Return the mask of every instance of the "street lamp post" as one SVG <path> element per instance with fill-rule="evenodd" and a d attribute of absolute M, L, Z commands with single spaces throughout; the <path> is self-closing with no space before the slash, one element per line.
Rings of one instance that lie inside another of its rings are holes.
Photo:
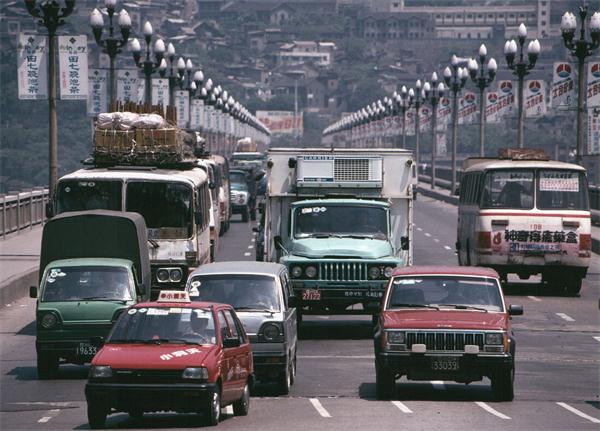
<path fill-rule="evenodd" d="M 519 50 L 517 46 L 517 42 L 513 39 L 505 43 L 504 52 L 508 66 L 518 78 L 518 117 L 517 140 L 519 148 L 523 148 L 523 125 L 524 121 L 523 98 L 523 88 L 524 78 L 535 65 L 540 53 L 541 49 L 540 43 L 537 39 L 530 41 L 527 47 L 527 52 L 528 60 L 524 59 L 523 47 L 527 36 L 527 30 L 525 25 L 521 23 L 518 29 L 518 39 Z M 519 60 L 515 62 L 517 51 L 519 51 Z"/>
<path fill-rule="evenodd" d="M 400 93 L 395 95 L 394 100 L 396 104 L 396 107 L 402 117 L 402 148 L 406 148 L 406 112 L 410 107 L 412 102 L 408 96 L 408 91 L 406 87 L 402 85 Z"/>
<path fill-rule="evenodd" d="M 456 160 L 458 141 L 458 95 L 465 85 L 469 74 L 466 68 L 458 67 L 459 61 L 455 54 L 451 59 L 451 66 L 446 67 L 443 72 L 445 84 L 449 89 L 453 96 L 452 121 L 452 125 L 451 162 L 451 193 L 454 192 L 456 185 Z"/>
<path fill-rule="evenodd" d="M 161 65 L 166 48 L 163 39 L 156 39 L 153 50 L 156 62 L 151 59 L 150 48 L 153 32 L 152 26 L 149 21 L 146 21 L 143 27 L 143 33 L 146 44 L 146 53 L 144 61 L 141 61 L 141 45 L 136 37 L 131 43 L 131 48 L 136 65 L 141 69 L 145 77 L 145 95 L 144 99 L 146 104 L 151 104 L 152 89 L 151 88 L 151 78 L 153 73 L 160 70 Z"/>
<path fill-rule="evenodd" d="M 437 150 L 436 146 L 437 118 L 437 107 L 441 98 L 443 97 L 445 89 L 444 83 L 440 82 L 438 84 L 438 77 L 436 72 L 433 72 L 431 76 L 431 85 L 427 82 L 424 86 L 425 98 L 429 100 L 432 106 L 432 118 L 431 122 L 432 138 L 431 167 L 432 170 L 431 175 L 431 190 L 435 189 L 436 173 L 435 175 Z"/>
<path fill-rule="evenodd" d="M 600 13 L 596 12 L 592 15 L 589 25 L 591 36 L 591 43 L 585 39 L 585 22 L 587 14 L 587 6 L 581 6 L 579 10 L 581 24 L 580 35 L 579 39 L 574 39 L 575 32 L 577 27 L 577 21 L 574 14 L 567 12 L 563 15 L 561 22 L 561 30 L 564 43 L 566 47 L 573 56 L 577 57 L 578 63 L 578 103 L 577 126 L 576 163 L 581 164 L 583 152 L 584 126 L 583 126 L 585 111 L 585 61 L 588 56 L 592 55 L 594 50 L 600 46 Z"/>
<path fill-rule="evenodd" d="M 484 44 L 481 44 L 479 51 L 479 65 L 477 61 L 473 59 L 470 59 L 467 66 L 472 80 L 477 86 L 479 90 L 479 101 L 480 119 L 479 129 L 480 157 L 484 157 L 485 153 L 484 147 L 485 135 L 486 112 L 485 109 L 485 89 L 492 83 L 495 78 L 497 68 L 497 64 L 494 58 L 490 59 L 487 64 L 487 77 L 484 68 L 487 54 L 487 50 Z"/>
<path fill-rule="evenodd" d="M 25 0 L 25 4 L 28 11 L 34 18 L 38 18 L 40 23 L 48 30 L 49 52 L 48 81 L 49 97 L 49 190 L 50 198 L 53 197 L 57 180 L 57 167 L 58 163 L 57 150 L 57 125 L 56 102 L 56 54 L 55 39 L 57 27 L 64 24 L 64 18 L 70 15 L 73 11 L 75 4 L 75 0 L 65 0 L 65 7 L 61 8 L 58 1 L 53 0 L 47 1 L 43 1 L 38 5 L 36 0 Z"/>
<path fill-rule="evenodd" d="M 425 97 L 422 91 L 422 85 L 421 80 L 417 80 L 415 86 L 416 92 L 411 88 L 409 91 L 409 97 L 413 104 L 416 112 L 415 117 L 415 162 L 418 168 L 420 158 L 420 117 L 419 112 L 420 108 L 424 102 Z"/>
<path fill-rule="evenodd" d="M 121 37 L 115 37 L 114 31 L 113 20 L 117 0 L 105 0 L 105 4 L 109 19 L 109 33 L 107 38 L 102 39 L 102 35 L 104 23 L 102 15 L 98 9 L 94 9 L 90 16 L 90 22 L 96 42 L 109 57 L 110 61 L 109 71 L 108 92 L 111 106 L 115 102 L 116 98 L 115 69 L 115 61 L 117 54 L 121 52 L 121 48 L 127 43 L 129 36 L 131 25 L 131 20 L 129 15 L 124 8 L 119 13 L 118 23 L 120 28 Z"/>

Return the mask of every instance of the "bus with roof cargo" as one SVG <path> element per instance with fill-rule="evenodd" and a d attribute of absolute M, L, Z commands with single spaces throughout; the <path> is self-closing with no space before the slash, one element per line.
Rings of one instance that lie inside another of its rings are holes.
<path fill-rule="evenodd" d="M 459 264 L 493 267 L 505 282 L 508 274 L 516 274 L 523 280 L 535 274 L 541 274 L 543 282 L 552 288 L 565 291 L 570 294 L 578 294 L 589 267 L 591 255 L 591 218 L 588 187 L 585 169 L 578 165 L 548 160 L 544 153 L 528 151 L 525 155 L 513 150 L 501 158 L 489 159 L 467 159 L 464 164 L 460 190 L 456 244 Z"/>
<path fill-rule="evenodd" d="M 299 301 L 298 308 L 299 320 L 303 314 L 377 314 L 385 286 L 393 268 L 412 264 L 412 228 L 413 188 L 415 172 L 411 151 L 399 149 L 372 149 L 368 151 L 356 149 L 289 149 L 277 148 L 269 150 L 267 166 L 268 184 L 265 207 L 264 238 L 264 260 L 283 263 L 288 267 L 294 291 Z"/>

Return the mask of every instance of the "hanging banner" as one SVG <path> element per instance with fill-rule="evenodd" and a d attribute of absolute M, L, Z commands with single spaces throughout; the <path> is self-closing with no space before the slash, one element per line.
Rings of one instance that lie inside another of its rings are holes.
<path fill-rule="evenodd" d="M 525 117 L 530 118 L 540 117 L 546 114 L 546 91 L 545 82 L 541 80 L 525 80 L 524 99 L 524 103 Z"/>
<path fill-rule="evenodd" d="M 451 123 L 452 108 L 450 99 L 447 97 L 442 97 L 439 102 L 437 110 L 437 130 L 440 131 L 446 130 L 448 125 Z"/>
<path fill-rule="evenodd" d="M 103 69 L 89 69 L 89 84 L 88 82 L 89 93 L 87 103 L 87 111 L 88 115 L 96 116 L 108 110 L 107 83 L 107 71 Z"/>
<path fill-rule="evenodd" d="M 30 35 L 19 33 L 18 49 L 18 99 L 23 100 L 46 100 L 48 97 L 48 90 L 47 86 L 48 80 L 47 60 L 48 54 L 48 38 L 44 36 Z"/>
<path fill-rule="evenodd" d="M 87 100 L 88 96 L 88 58 L 87 35 L 80 35 L 78 36 L 58 36 L 59 71 L 60 93 L 61 100 Z"/>
<path fill-rule="evenodd" d="M 146 81 L 143 79 L 138 79 L 137 92 L 137 103 L 141 104 L 145 103 L 145 95 Z"/>
<path fill-rule="evenodd" d="M 573 104 L 575 96 L 574 81 L 575 75 L 573 66 L 571 64 L 563 62 L 555 62 L 553 68 L 553 75 L 552 86 L 550 95 L 551 99 L 551 106 L 556 109 L 568 109 L 575 104 Z"/>
<path fill-rule="evenodd" d="M 587 154 L 592 155 L 600 155 L 600 108 L 589 108 L 588 111 L 588 123 L 587 146 Z"/>
<path fill-rule="evenodd" d="M 190 115 L 189 92 L 187 91 L 176 90 L 174 93 L 174 104 L 177 109 L 177 123 L 178 127 L 184 128 L 188 127 Z"/>
<path fill-rule="evenodd" d="M 198 130 L 202 127 L 203 105 L 203 100 L 199 99 L 192 99 L 190 107 L 190 128 L 194 130 Z"/>
<path fill-rule="evenodd" d="M 588 62 L 587 87 L 587 107 L 593 107 L 600 106 L 600 62 Z"/>
<path fill-rule="evenodd" d="M 486 96 L 485 116 L 486 122 L 492 124 L 501 122 L 500 107 L 498 93 L 496 92 L 488 92 Z"/>
<path fill-rule="evenodd" d="M 302 136 L 303 134 L 303 111 L 298 112 L 297 118 L 295 120 L 293 111 L 257 111 L 255 117 L 270 129 L 273 134 L 297 135 Z"/>
<path fill-rule="evenodd" d="M 513 82 L 509 80 L 502 80 L 498 82 L 498 88 L 497 92 L 498 96 L 498 117 L 503 118 L 512 115 L 514 108 L 515 101 L 514 88 Z"/>
<path fill-rule="evenodd" d="M 476 93 L 466 91 L 463 96 L 459 98 L 458 124 L 471 124 L 475 123 L 477 115 Z"/>
<path fill-rule="evenodd" d="M 436 156 L 439 157 L 443 157 L 447 155 L 446 133 L 444 132 L 437 131 L 436 134 Z"/>
<path fill-rule="evenodd" d="M 431 129 L 432 110 L 425 106 L 422 106 L 419 110 L 419 131 L 422 133 Z"/>
<path fill-rule="evenodd" d="M 210 131 L 214 131 L 214 125 L 215 127 L 213 113 L 214 109 L 213 106 L 207 105 L 204 110 L 205 114 L 205 120 L 204 122 L 205 126 L 204 126 L 206 130 Z"/>
<path fill-rule="evenodd" d="M 161 105 L 165 110 L 167 105 L 169 105 L 169 84 L 168 79 L 159 78 L 161 79 L 152 79 L 152 95 L 151 97 L 152 101 L 151 105 Z"/>
<path fill-rule="evenodd" d="M 121 70 L 117 70 L 117 92 L 116 96 L 117 100 L 124 102 L 138 102 L 138 88 L 140 84 L 140 79 L 138 75 L 137 70 L 128 70 L 125 69 Z"/>
<path fill-rule="evenodd" d="M 416 112 L 414 108 L 411 108 L 406 111 L 406 120 L 405 124 L 406 130 L 405 132 L 406 136 L 414 136 L 415 134 L 415 114 Z"/>

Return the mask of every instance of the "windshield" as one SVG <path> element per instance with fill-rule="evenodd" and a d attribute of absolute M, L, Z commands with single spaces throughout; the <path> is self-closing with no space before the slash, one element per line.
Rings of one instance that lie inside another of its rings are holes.
<path fill-rule="evenodd" d="M 145 308 L 137 307 L 130 309 L 120 317 L 108 339 L 108 343 L 155 343 L 192 344 L 216 344 L 214 319 L 211 311 L 207 309 L 196 308 L 162 307 L 151 307 Z"/>
<path fill-rule="evenodd" d="M 280 311 L 280 303 L 276 281 L 273 277 L 268 276 L 240 274 L 241 275 L 201 275 L 193 277 L 189 285 L 189 293 L 192 300 L 226 303 L 231 305 L 236 309 Z"/>
<path fill-rule="evenodd" d="M 121 209 L 122 182 L 118 180 L 63 180 L 59 182 L 57 189 L 57 213 L 101 209 L 114 210 L 118 211 Z"/>
<path fill-rule="evenodd" d="M 246 183 L 241 183 L 234 182 L 230 183 L 230 189 L 236 191 L 248 191 L 248 188 Z"/>
<path fill-rule="evenodd" d="M 538 170 L 538 184 L 537 207 L 541 209 L 557 209 L 580 210 L 589 210 L 587 183 L 585 175 L 581 172 L 569 170 Z"/>
<path fill-rule="evenodd" d="M 141 181 L 127 183 L 126 200 L 126 210 L 139 213 L 144 217 L 150 239 L 178 239 L 191 237 L 193 233 L 192 200 L 192 189 L 188 185 L 175 182 L 155 182 Z"/>
<path fill-rule="evenodd" d="M 482 199 L 482 208 L 488 208 L 533 209 L 534 183 L 534 174 L 533 170 L 498 170 L 488 172 L 485 177 L 484 184 L 484 189 Z"/>
<path fill-rule="evenodd" d="M 300 207 L 294 211 L 294 234 L 296 238 L 327 235 L 357 236 L 381 239 L 386 239 L 388 230 L 387 225 L 387 213 L 386 208 L 354 205 L 315 205 Z"/>
<path fill-rule="evenodd" d="M 132 281 L 126 268 L 105 266 L 71 266 L 67 267 L 49 267 L 43 287 L 42 302 L 49 302 L 91 300 L 107 300 L 132 301 L 130 289 Z"/>
<path fill-rule="evenodd" d="M 426 276 L 424 277 L 397 277 L 393 279 L 386 308 L 391 309 L 429 307 L 463 309 L 479 309 L 487 311 L 503 311 L 503 307 L 499 284 L 495 279 L 486 277 L 436 276 Z"/>
<path fill-rule="evenodd" d="M 246 177 L 245 173 L 241 172 L 230 172 L 229 177 L 230 183 L 232 187 L 236 184 L 241 184 L 246 185 Z"/>

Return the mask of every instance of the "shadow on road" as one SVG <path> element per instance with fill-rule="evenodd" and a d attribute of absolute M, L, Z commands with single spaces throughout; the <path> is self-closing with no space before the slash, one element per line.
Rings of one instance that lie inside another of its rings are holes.
<path fill-rule="evenodd" d="M 407 401 L 455 401 L 459 402 L 470 401 L 493 401 L 493 395 L 489 384 L 474 384 L 469 385 L 459 384 L 445 383 L 443 388 L 436 388 L 427 382 L 409 382 L 405 380 L 401 380 L 396 382 L 396 390 L 397 394 L 394 400 Z M 361 383 L 359 390 L 359 398 L 367 400 L 377 400 L 376 393 L 376 386 L 374 382 Z"/>
<path fill-rule="evenodd" d="M 304 340 L 310 340 L 331 339 L 335 340 L 354 339 L 369 339 L 373 338 L 373 329 L 370 321 L 352 321 L 348 320 L 340 321 L 308 321 L 304 320 L 301 326 L 299 334 L 299 339 Z"/>
<path fill-rule="evenodd" d="M 174 413 L 147 413 L 141 418 L 136 419 L 130 417 L 125 413 L 121 413 L 110 415 L 107 418 L 104 428 L 109 429 L 158 429 L 181 428 L 196 428 L 205 425 L 204 416 L 201 414 Z M 234 416 L 226 413 L 222 409 L 220 422 L 226 422 Z M 90 429 L 89 424 L 85 423 L 73 428 L 77 430 Z"/>
<path fill-rule="evenodd" d="M 537 283 L 527 282 L 525 281 L 520 283 L 510 282 L 502 285 L 505 295 L 516 296 L 528 296 L 530 295 L 542 297 L 573 297 L 573 295 L 569 295 L 563 290 L 552 288 L 541 282 Z"/>
<path fill-rule="evenodd" d="M 16 334 L 17 335 L 35 336 L 36 334 L 36 321 L 32 321 L 27 325 L 20 329 Z"/>
<path fill-rule="evenodd" d="M 76 380 L 87 379 L 89 370 L 89 366 L 67 365 L 60 365 L 57 376 L 48 380 Z M 7 373 L 6 375 L 15 376 L 17 380 L 25 381 L 38 380 L 37 369 L 35 366 L 24 366 L 20 367 L 16 367 Z"/>

